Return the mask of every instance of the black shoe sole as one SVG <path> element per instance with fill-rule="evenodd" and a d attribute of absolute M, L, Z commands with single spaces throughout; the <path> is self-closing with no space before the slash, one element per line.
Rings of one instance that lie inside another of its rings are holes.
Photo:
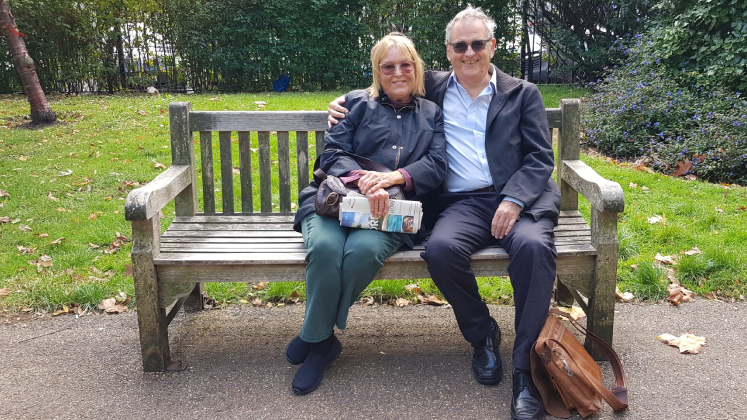
<path fill-rule="evenodd" d="M 319 380 L 315 385 L 310 388 L 306 390 L 300 390 L 294 387 L 292 387 L 293 392 L 297 395 L 305 395 L 310 393 L 317 389 L 321 384 L 323 380 L 324 375 L 327 369 L 340 355 L 342 351 L 342 346 L 340 346 L 336 352 L 334 356 L 325 366 Z"/>
<path fill-rule="evenodd" d="M 502 371 L 501 369 L 496 376 L 489 378 L 479 378 L 475 375 L 473 375 L 478 383 L 489 386 L 497 385 L 501 381 L 502 377 Z"/>

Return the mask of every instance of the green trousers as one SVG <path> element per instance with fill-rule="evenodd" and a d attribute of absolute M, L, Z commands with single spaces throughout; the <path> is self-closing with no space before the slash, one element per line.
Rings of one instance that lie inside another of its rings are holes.
<path fill-rule="evenodd" d="M 345 329 L 350 306 L 355 303 L 359 295 L 372 280 L 383 264 L 384 260 L 396 252 L 403 243 L 397 234 L 372 230 L 341 227 L 338 220 L 328 217 L 323 217 L 312 213 L 302 220 L 302 231 L 307 252 L 306 285 L 306 308 L 305 317 L 299 337 L 306 342 L 319 342 L 333 335 L 335 323 L 339 329 Z"/>

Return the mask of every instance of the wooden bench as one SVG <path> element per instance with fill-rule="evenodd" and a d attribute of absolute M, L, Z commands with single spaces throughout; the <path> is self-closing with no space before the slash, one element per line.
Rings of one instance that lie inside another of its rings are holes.
<path fill-rule="evenodd" d="M 244 282 L 275 281 L 303 281 L 305 277 L 305 251 L 301 234 L 292 230 L 292 191 L 301 189 L 309 183 L 309 132 L 313 133 L 317 156 L 321 150 L 327 115 L 326 111 L 300 112 L 264 112 L 192 111 L 189 102 L 170 103 L 170 124 L 172 148 L 172 165 L 148 184 L 130 192 L 126 202 L 126 219 L 133 222 L 132 258 L 143 366 L 145 371 L 161 371 L 181 368 L 169 359 L 168 325 L 182 306 L 200 309 L 204 303 L 204 281 Z M 557 174 L 562 195 L 560 225 L 556 228 L 557 266 L 558 279 L 587 313 L 590 329 L 608 342 L 612 342 L 618 250 L 617 220 L 624 207 L 623 192 L 618 183 L 604 179 L 579 159 L 580 100 L 561 100 L 560 108 L 546 109 L 550 127 L 559 130 Z M 426 264 L 420 257 L 421 249 L 401 251 L 387 259 L 377 279 L 411 279 L 430 278 Z M 490 247 L 473 255 L 473 269 L 477 276 L 507 276 L 507 255 L 501 247 Z M 220 213 L 216 209 L 216 192 L 212 132 L 218 132 L 220 163 Z M 161 209 L 175 198 L 175 220 L 161 235 Z M 591 227 L 578 212 L 578 194 L 584 195 L 591 205 Z M 252 175 L 259 171 L 260 211 L 254 212 Z M 235 199 L 233 155 L 238 154 L 238 186 L 239 199 Z M 194 133 L 199 133 L 200 161 L 196 160 Z M 293 149 L 297 176 L 291 179 L 291 153 Z M 252 168 L 251 155 L 258 150 L 259 168 Z M 272 162 L 271 145 L 277 145 L 277 162 Z M 232 132 L 238 132 L 238 146 L 231 138 Z M 202 209 L 198 208 L 198 189 L 202 195 Z M 252 151 L 253 135 L 258 146 Z M 291 147 L 291 137 L 295 137 L 295 148 Z"/>

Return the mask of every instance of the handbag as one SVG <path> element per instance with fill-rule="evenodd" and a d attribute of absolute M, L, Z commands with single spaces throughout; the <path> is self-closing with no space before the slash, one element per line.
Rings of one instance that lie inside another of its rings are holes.
<path fill-rule="evenodd" d="M 352 194 L 362 195 L 358 186 L 348 186 L 336 176 L 329 175 L 317 168 L 314 172 L 314 179 L 319 185 L 315 198 L 315 210 L 317 215 L 339 218 L 339 206 L 343 197 Z M 392 172 L 387 167 L 367 158 L 348 152 L 343 152 L 348 156 L 352 158 L 364 169 L 380 172 Z M 395 199 L 404 200 L 405 196 L 401 186 L 396 185 L 385 188 L 385 190 L 388 194 L 390 199 Z"/>
<path fill-rule="evenodd" d="M 568 316 L 562 312 L 552 309 L 530 355 L 532 378 L 541 395 L 546 411 L 552 416 L 566 418 L 570 417 L 570 410 L 574 409 L 584 418 L 600 410 L 604 400 L 616 411 L 625 409 L 628 405 L 627 383 L 619 357 L 611 346 L 569 317 L 570 323 L 594 341 L 607 354 L 615 375 L 616 387 L 611 390 L 604 385 L 600 367 L 571 332 L 566 328 L 555 315 Z"/>

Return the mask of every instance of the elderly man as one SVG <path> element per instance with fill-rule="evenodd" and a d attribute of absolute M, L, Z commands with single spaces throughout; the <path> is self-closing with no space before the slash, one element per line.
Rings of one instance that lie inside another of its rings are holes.
<path fill-rule="evenodd" d="M 446 28 L 446 54 L 453 67 L 453 72 L 426 72 L 426 97 L 443 107 L 448 171 L 439 199 L 441 210 L 422 256 L 427 262 L 432 278 L 452 306 L 463 337 L 474 346 L 472 367 L 475 378 L 480 384 L 496 385 L 502 377 L 502 365 L 499 353 L 501 333 L 479 293 L 475 276 L 471 268 L 471 257 L 474 252 L 492 243 L 498 242 L 509 254 L 508 271 L 514 291 L 516 336 L 512 353 L 513 379 L 512 419 L 539 419 L 545 416 L 540 396 L 531 379 L 530 352 L 547 316 L 556 272 L 553 230 L 558 221 L 560 193 L 551 177 L 554 161 L 544 105 L 536 86 L 504 74 L 490 63 L 495 51 L 495 22 L 480 9 L 470 6 L 455 16 Z M 345 115 L 338 98 L 330 104 L 330 122 Z"/>

